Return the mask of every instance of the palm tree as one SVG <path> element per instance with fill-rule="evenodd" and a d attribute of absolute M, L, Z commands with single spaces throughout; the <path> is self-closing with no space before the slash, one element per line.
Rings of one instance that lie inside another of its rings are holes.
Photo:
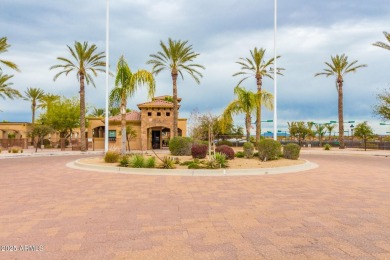
<path fill-rule="evenodd" d="M 7 81 L 14 76 L 10 75 L 2 74 L 1 69 L 0 72 L 0 97 L 4 99 L 7 97 L 11 99 L 18 98 L 22 97 L 22 96 L 19 91 L 10 87 L 13 83 Z"/>
<path fill-rule="evenodd" d="M 315 76 L 324 75 L 327 77 L 332 76 L 336 77 L 336 87 L 338 94 L 338 109 L 339 131 L 339 137 L 340 149 L 345 149 L 344 139 L 344 135 L 343 112 L 343 89 L 344 75 L 345 75 L 351 72 L 356 72 L 357 69 L 368 66 L 364 64 L 359 65 L 355 65 L 358 61 L 356 60 L 350 63 L 348 61 L 348 57 L 344 54 L 341 55 L 336 55 L 335 57 L 331 56 L 331 63 L 325 62 L 327 66 L 324 70 L 324 72 L 316 73 Z"/>
<path fill-rule="evenodd" d="M 104 117 L 105 115 L 105 109 L 101 108 L 98 108 L 94 107 L 92 113 L 88 116 L 93 117 Z"/>
<path fill-rule="evenodd" d="M 197 64 L 193 63 L 194 59 L 200 55 L 192 51 L 192 45 L 187 45 L 188 41 L 174 40 L 170 38 L 168 40 L 168 45 L 161 41 L 160 40 L 160 45 L 163 50 L 149 56 L 153 59 L 150 59 L 147 64 L 153 64 L 153 73 L 157 75 L 164 70 L 170 70 L 173 84 L 173 126 L 172 137 L 178 136 L 178 117 L 177 84 L 177 80 L 179 73 L 183 80 L 184 79 L 183 74 L 184 72 L 188 73 L 199 85 L 202 75 L 197 69 L 205 69 L 204 66 Z"/>
<path fill-rule="evenodd" d="M 123 56 L 121 56 L 118 62 L 117 67 L 117 74 L 115 82 L 115 88 L 111 91 L 110 96 L 110 102 L 112 106 L 120 107 L 121 115 L 121 124 L 122 140 L 121 153 L 125 155 L 126 149 L 126 117 L 127 99 L 133 96 L 137 90 L 138 87 L 145 84 L 148 88 L 148 92 L 149 98 L 153 97 L 155 92 L 155 81 L 152 73 L 148 71 L 144 70 L 138 70 L 137 72 L 133 73 L 130 69 Z"/>
<path fill-rule="evenodd" d="M 60 97 L 61 96 L 48 93 L 48 94 L 43 95 L 40 99 L 40 104 L 37 105 L 37 109 L 38 108 L 46 110 L 46 112 L 50 111 L 50 109 L 52 106 L 54 104 L 60 101 Z"/>
<path fill-rule="evenodd" d="M 389 50 L 390 50 L 390 45 L 386 43 L 382 42 L 377 42 L 372 45 L 379 47 Z M 385 31 L 383 33 L 388 42 L 390 43 L 390 34 Z"/>
<path fill-rule="evenodd" d="M 241 71 L 232 75 L 235 76 L 243 75 L 247 77 L 245 77 L 239 81 L 238 85 L 240 85 L 242 82 L 250 77 L 254 76 L 256 80 L 257 89 L 257 93 L 260 94 L 262 90 L 262 84 L 263 77 L 267 77 L 273 79 L 273 70 L 267 70 L 270 66 L 274 64 L 274 57 L 265 62 L 264 60 L 265 56 L 265 52 L 266 50 L 262 48 L 258 49 L 255 47 L 253 51 L 250 51 L 251 57 L 249 58 L 240 58 L 237 63 L 241 65 Z M 261 106 L 258 106 L 256 113 L 256 141 L 259 141 L 261 133 Z M 280 68 L 277 68 L 277 74 L 282 75 L 279 71 L 284 69 Z M 277 58 L 281 58 L 278 55 Z"/>
<path fill-rule="evenodd" d="M 322 140 L 324 135 L 326 134 L 326 129 L 325 131 L 326 126 L 322 124 L 315 124 L 316 132 L 314 132 L 318 135 L 319 141 L 319 146 L 322 147 Z"/>
<path fill-rule="evenodd" d="M 272 94 L 271 94 L 263 90 L 260 94 L 249 91 L 244 88 L 240 86 L 236 86 L 234 90 L 234 94 L 238 97 L 230 103 L 225 109 L 222 115 L 222 128 L 227 125 L 232 124 L 233 120 L 232 115 L 244 113 L 245 115 L 246 138 L 248 142 L 250 141 L 251 115 L 258 107 L 261 102 L 258 100 L 264 99 L 268 100 L 272 100 Z M 272 102 L 266 104 L 272 107 Z"/>
<path fill-rule="evenodd" d="M 313 137 L 315 137 L 314 133 L 312 129 L 315 124 L 316 123 L 309 121 L 311 122 L 307 122 L 308 134 L 306 134 L 310 137 L 310 141 L 312 141 Z"/>
<path fill-rule="evenodd" d="M 34 125 L 35 121 L 35 114 L 37 106 L 37 100 L 39 103 L 41 99 L 45 94 L 43 90 L 39 88 L 27 88 L 27 91 L 25 91 L 25 95 L 24 100 L 31 101 L 32 120 L 32 124 Z"/>
<path fill-rule="evenodd" d="M 80 85 L 79 91 L 80 97 L 80 122 L 81 144 L 81 151 L 86 151 L 85 126 L 85 81 L 87 84 L 91 83 L 95 86 L 92 75 L 96 77 L 98 72 L 105 72 L 105 68 L 106 62 L 104 61 L 105 57 L 104 52 L 97 53 L 97 46 L 93 44 L 89 46 L 87 42 L 81 43 L 76 41 L 74 45 L 74 49 L 67 45 L 69 51 L 74 60 L 74 62 L 66 58 L 60 57 L 56 58 L 64 64 L 53 65 L 50 69 L 58 69 L 56 68 L 63 69 L 53 77 L 54 82 L 59 76 L 63 75 L 67 75 L 71 72 L 75 72 Z"/>
<path fill-rule="evenodd" d="M 9 47 L 12 46 L 7 43 L 7 38 L 5 37 L 1 37 L 0 40 L 0 54 L 3 53 L 7 52 Z M 13 62 L 0 59 L 0 63 L 1 63 L 12 69 L 17 70 L 15 71 L 20 71 L 17 65 L 14 63 Z M 1 71 L 1 67 L 0 69 Z"/>
<path fill-rule="evenodd" d="M 329 142 L 331 139 L 331 134 L 333 130 L 335 127 L 335 125 L 333 124 L 328 124 L 330 123 L 326 124 L 325 125 L 325 126 L 329 134 Z"/>

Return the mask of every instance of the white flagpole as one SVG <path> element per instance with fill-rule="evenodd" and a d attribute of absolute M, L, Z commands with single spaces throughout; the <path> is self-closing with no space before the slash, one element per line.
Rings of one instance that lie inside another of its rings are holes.
<path fill-rule="evenodd" d="M 105 103 L 105 152 L 109 151 L 108 150 L 108 134 L 109 124 L 108 115 L 109 117 L 108 107 L 109 101 L 108 103 L 109 91 L 109 0 L 106 0 L 106 84 Z"/>
<path fill-rule="evenodd" d="M 277 0 L 275 0 L 274 3 L 274 135 L 274 140 L 277 140 L 277 64 L 277 60 L 276 43 L 277 23 Z"/>

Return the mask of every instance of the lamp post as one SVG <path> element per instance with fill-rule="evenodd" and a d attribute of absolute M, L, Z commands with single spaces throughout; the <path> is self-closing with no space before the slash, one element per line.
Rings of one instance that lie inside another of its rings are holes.
<path fill-rule="evenodd" d="M 274 3 L 274 140 L 277 140 L 277 68 L 276 63 L 277 58 L 276 43 L 277 23 L 277 0 L 275 0 Z"/>
<path fill-rule="evenodd" d="M 109 125 L 108 114 L 109 114 L 108 110 L 109 84 L 109 0 L 106 0 L 106 79 L 105 100 L 105 144 L 104 149 L 106 153 L 108 150 L 108 135 Z"/>

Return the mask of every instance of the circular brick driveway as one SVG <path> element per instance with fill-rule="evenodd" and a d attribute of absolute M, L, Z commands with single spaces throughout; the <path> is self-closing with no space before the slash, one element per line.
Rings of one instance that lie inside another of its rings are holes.
<path fill-rule="evenodd" d="M 83 171 L 67 168 L 65 164 L 82 156 L 32 157 L 0 160 L 0 259 L 357 259 L 390 259 L 390 158 L 382 156 L 310 155 L 302 157 L 317 164 L 319 168 L 299 173 L 259 176 L 188 177 L 178 176 L 145 176 Z M 14 248 L 18 252 L 8 252 Z"/>

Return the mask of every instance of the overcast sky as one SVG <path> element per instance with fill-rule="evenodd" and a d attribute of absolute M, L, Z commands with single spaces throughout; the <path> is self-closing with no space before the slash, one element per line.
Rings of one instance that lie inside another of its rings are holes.
<path fill-rule="evenodd" d="M 287 121 L 305 121 L 326 122 L 337 119 L 337 94 L 333 78 L 314 77 L 315 73 L 322 71 L 332 55 L 345 53 L 351 61 L 356 60 L 369 66 L 346 76 L 344 88 L 344 119 L 359 122 L 367 120 L 377 133 L 384 133 L 390 129 L 379 125 L 380 119 L 373 115 L 372 107 L 376 102 L 376 94 L 389 86 L 390 52 L 371 45 L 377 41 L 385 41 L 382 31 L 390 31 L 390 6 L 387 0 L 358 1 L 352 0 L 307 1 L 299 0 L 278 0 L 278 13 L 277 53 L 282 56 L 278 61 L 278 66 L 286 69 L 283 77 L 278 77 L 278 129 L 285 130 Z M 233 90 L 240 78 L 231 76 L 241 68 L 236 62 L 241 57 L 249 57 L 249 51 L 255 47 L 266 49 L 266 59 L 272 58 L 274 50 L 274 1 L 270 0 L 206 0 L 110 0 L 110 64 L 113 72 L 119 57 L 123 54 L 132 70 L 145 69 L 151 70 L 151 66 L 146 64 L 150 54 L 160 51 L 159 40 L 176 39 L 187 40 L 200 55 L 196 61 L 206 67 L 200 85 L 187 75 L 178 81 L 178 94 L 182 98 L 181 117 L 188 117 L 194 109 L 219 115 L 234 97 Z M 78 95 L 79 86 L 75 74 L 52 81 L 55 71 L 50 71 L 49 67 L 58 63 L 56 57 L 69 57 L 66 45 L 73 45 L 75 41 L 95 43 L 100 51 L 105 51 L 106 21 L 106 1 L 78 0 L 54 1 L 0 0 L 0 36 L 6 36 L 11 47 L 8 52 L 1 55 L 2 59 L 11 60 L 18 64 L 22 72 L 18 73 L 3 67 L 6 74 L 14 74 L 13 87 L 24 93 L 27 87 L 41 88 L 48 92 L 69 97 Z M 17 101 L 0 100 L 0 121 L 31 121 L 30 102 L 21 100 Z M 95 80 L 97 87 L 86 86 L 86 101 L 92 107 L 105 107 L 105 75 L 101 74 Z M 172 85 L 169 72 L 162 72 L 156 78 L 158 95 L 172 94 Z M 142 89 L 129 102 L 129 108 L 136 109 L 136 104 L 146 101 L 147 93 Z M 256 90 L 255 79 L 249 79 L 242 84 L 248 89 Z M 273 81 L 267 78 L 263 85 L 263 89 L 273 92 Z M 273 113 L 264 110 L 263 119 L 273 119 Z M 272 130 L 272 123 L 263 123 L 263 131 Z M 243 118 L 238 117 L 236 124 L 244 125 Z M 109 82 L 113 86 L 113 77 Z"/>

